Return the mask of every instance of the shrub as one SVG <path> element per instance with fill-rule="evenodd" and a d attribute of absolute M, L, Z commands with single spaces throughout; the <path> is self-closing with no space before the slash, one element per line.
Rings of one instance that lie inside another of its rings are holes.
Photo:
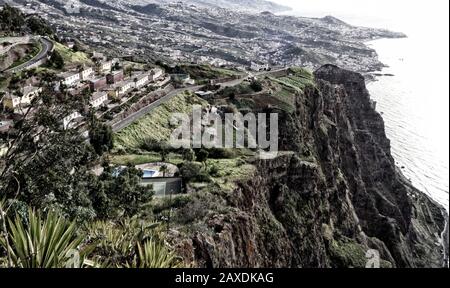
<path fill-rule="evenodd" d="M 205 163 L 207 160 L 209 156 L 209 152 L 207 150 L 203 149 L 196 149 L 195 152 L 196 156 L 196 160 L 199 162 L 201 162 Z"/>
<path fill-rule="evenodd" d="M 208 153 L 210 159 L 232 159 L 236 157 L 236 152 L 232 149 L 217 148 L 213 148 L 208 150 L 209 155 Z"/>
<path fill-rule="evenodd" d="M 255 80 L 251 82 L 250 86 L 253 91 L 258 92 L 262 91 L 263 89 L 262 83 L 259 81 Z"/>
<path fill-rule="evenodd" d="M 183 160 L 190 162 L 194 161 L 195 159 L 195 154 L 193 150 L 191 149 L 187 149 L 183 151 Z"/>
<path fill-rule="evenodd" d="M 208 173 L 204 170 L 200 164 L 192 162 L 187 162 L 182 165 L 180 169 L 180 173 L 183 178 L 185 183 L 194 182 L 211 182 L 211 179 Z"/>
<path fill-rule="evenodd" d="M 211 168 L 210 166 L 209 173 L 212 177 L 216 177 L 219 176 L 219 172 L 220 172 L 219 168 L 215 165 L 214 164 Z"/>

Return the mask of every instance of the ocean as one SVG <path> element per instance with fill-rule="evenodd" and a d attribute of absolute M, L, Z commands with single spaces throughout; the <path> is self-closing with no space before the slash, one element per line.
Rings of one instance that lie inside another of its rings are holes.
<path fill-rule="evenodd" d="M 383 116 L 385 122 L 387 135 L 391 142 L 394 159 L 405 175 L 419 189 L 449 210 L 449 89 L 448 2 L 436 0 L 424 1 L 407 1 L 402 15 L 393 7 L 387 8 L 385 13 L 376 13 L 383 10 L 383 6 L 365 7 L 363 4 L 345 7 L 342 3 L 351 1 L 333 1 L 321 0 L 317 2 L 304 0 L 295 3 L 307 3 L 309 10 L 291 11 L 284 14 L 312 17 L 334 16 L 353 25 L 389 29 L 407 34 L 409 38 L 376 40 L 366 43 L 377 51 L 380 61 L 388 66 L 380 73 L 395 75 L 378 77 L 377 81 L 367 84 L 371 96 L 377 103 L 377 109 Z M 379 5 L 395 3 L 401 8 L 401 1 L 383 1 Z M 325 3 L 341 3 L 341 6 L 323 5 Z M 436 3 L 444 3 L 447 9 L 441 7 Z M 289 4 L 289 1 L 282 1 L 281 4 Z"/>
<path fill-rule="evenodd" d="M 402 168 L 404 175 L 411 180 L 415 187 L 424 192 L 449 210 L 449 111 L 448 94 L 443 87 L 448 80 L 440 79 L 441 75 L 435 75 L 440 72 L 433 69 L 433 65 L 426 61 L 420 64 L 420 59 L 416 59 L 415 51 L 408 47 L 414 47 L 414 38 L 386 40 L 385 39 L 373 41 L 369 45 L 378 51 L 380 60 L 389 66 L 381 72 L 395 75 L 378 77 L 378 81 L 367 84 L 372 97 L 377 103 L 377 109 L 382 115 L 385 122 L 387 136 L 391 140 L 392 152 L 398 166 Z"/>

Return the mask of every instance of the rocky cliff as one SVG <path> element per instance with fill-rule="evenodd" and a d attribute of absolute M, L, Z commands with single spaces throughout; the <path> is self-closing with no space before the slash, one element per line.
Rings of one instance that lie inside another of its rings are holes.
<path fill-rule="evenodd" d="M 259 172 L 250 180 L 241 182 L 232 193 L 212 193 L 217 209 L 200 220 L 197 228 L 186 232 L 172 231 L 175 247 L 187 262 L 200 267 L 365 267 L 372 248 L 380 254 L 382 267 L 442 267 L 445 251 L 442 238 L 448 216 L 444 210 L 410 184 L 396 167 L 390 152 L 390 142 L 386 137 L 382 118 L 374 109 L 362 75 L 327 64 L 315 72 L 315 86 L 307 88 L 295 98 L 295 111 L 281 116 L 280 124 L 282 153 L 274 160 L 254 160 Z"/>

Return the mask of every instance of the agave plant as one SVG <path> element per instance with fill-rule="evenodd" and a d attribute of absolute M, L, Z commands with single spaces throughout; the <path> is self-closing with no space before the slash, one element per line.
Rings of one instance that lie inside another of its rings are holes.
<path fill-rule="evenodd" d="M 77 268 L 82 266 L 84 259 L 91 250 L 91 247 L 79 252 L 78 248 L 82 242 L 82 238 L 76 234 L 76 226 L 74 222 L 68 222 L 62 217 L 50 211 L 45 218 L 40 213 L 30 209 L 28 215 L 28 224 L 24 225 L 22 217 L 16 216 L 14 220 L 8 219 L 7 231 L 7 235 L 0 238 L 0 245 L 8 252 L 11 261 L 14 267 L 23 268 L 60 268 L 64 267 Z"/>
<path fill-rule="evenodd" d="M 181 265 L 174 253 L 169 250 L 163 243 L 162 238 L 162 229 L 158 223 L 153 223 L 149 224 L 142 222 L 135 218 L 130 219 L 126 219 L 118 223 L 98 221 L 93 223 L 88 226 L 88 233 L 91 240 L 96 243 L 96 247 L 94 251 L 95 256 L 92 258 L 94 267 L 133 268 L 163 268 L 178 267 Z"/>
<path fill-rule="evenodd" d="M 135 243 L 135 233 L 131 227 L 127 227 L 123 228 L 111 222 L 96 221 L 98 222 L 91 223 L 88 227 L 88 234 L 91 241 L 96 243 L 94 254 L 95 255 L 93 259 L 96 267 L 118 267 L 120 263 L 124 262 L 128 256 L 133 251 Z"/>
<path fill-rule="evenodd" d="M 132 262 L 125 265 L 125 267 L 130 268 L 182 268 L 182 263 L 178 257 L 164 245 L 152 240 L 147 240 L 142 244 L 138 242 L 137 245 L 137 252 Z"/>

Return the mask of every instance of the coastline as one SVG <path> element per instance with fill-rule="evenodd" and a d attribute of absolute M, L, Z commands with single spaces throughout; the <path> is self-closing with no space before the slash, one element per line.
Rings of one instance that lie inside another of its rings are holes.
<path fill-rule="evenodd" d="M 424 124 L 422 119 L 426 117 L 427 110 L 420 111 L 420 99 L 414 99 L 420 97 L 420 93 L 415 93 L 414 80 L 408 80 L 409 71 L 405 71 L 414 59 L 398 59 L 392 55 L 381 55 L 387 49 L 377 49 L 379 41 L 383 44 L 400 39 L 379 39 L 365 43 L 375 50 L 380 60 L 386 67 L 380 71 L 371 72 L 371 77 L 367 79 L 367 87 L 373 100 L 377 102 L 377 110 L 382 116 L 385 122 L 388 137 L 391 141 L 392 154 L 399 168 L 412 185 L 438 203 L 449 213 L 448 190 L 448 181 L 445 177 L 445 172 L 448 168 L 448 163 L 438 157 L 438 153 L 425 145 L 431 142 L 438 142 L 433 139 L 429 139 L 416 128 Z M 426 124 L 433 126 L 433 122 L 429 120 Z M 437 172 L 432 169 L 437 170 L 437 166 L 441 169 Z M 392 42 L 396 44 L 405 44 L 406 43 Z"/>
<path fill-rule="evenodd" d="M 380 67 L 368 72 L 362 73 L 365 78 L 367 87 L 373 100 L 377 103 L 377 110 L 382 116 L 387 127 L 387 133 L 390 140 L 392 153 L 397 167 L 414 186 L 439 204 L 449 215 L 449 186 L 445 174 L 448 174 L 448 162 L 436 164 L 440 157 L 439 153 L 435 153 L 429 142 L 439 143 L 439 141 L 427 138 L 428 127 L 422 128 L 423 135 L 415 135 L 418 133 L 408 117 L 410 115 L 416 119 L 414 124 L 425 126 L 420 120 L 427 117 L 426 113 L 416 112 L 423 106 L 420 102 L 415 106 L 408 107 L 410 111 L 401 109 L 406 104 L 414 101 L 406 98 L 413 98 L 414 94 L 400 84 L 408 84 L 409 80 L 413 85 L 407 86 L 413 86 L 420 82 L 413 79 L 409 79 L 401 73 L 402 71 L 396 71 L 395 66 L 391 61 L 386 61 L 386 56 L 377 46 L 378 42 L 395 41 L 400 44 L 404 42 L 414 42 L 415 34 L 410 31 L 405 33 L 398 33 L 404 37 L 381 37 L 364 41 L 363 44 L 374 50 L 380 63 Z M 335 15 L 351 25 L 359 27 L 377 27 L 388 26 L 386 22 L 375 22 L 361 25 L 361 19 L 347 19 L 341 15 Z M 276 14 L 282 16 L 324 18 L 324 15 L 317 13 L 300 12 L 294 10 Z M 395 97 L 400 98 L 396 106 L 391 105 L 399 110 L 390 113 L 386 99 Z M 412 62 L 422 60 L 416 56 L 406 59 Z M 390 83 L 406 79 L 405 83 L 397 83 L 397 88 Z M 408 50 L 415 50 L 406 45 L 402 52 L 409 52 Z M 427 123 L 431 127 L 440 122 L 436 121 Z M 386 85 L 384 91 L 375 87 Z M 437 167 L 441 168 L 439 172 L 431 173 Z M 397 120 L 398 115 L 402 116 L 402 120 Z M 415 139 L 414 143 L 408 143 L 411 139 Z M 417 68 L 413 64 L 411 70 Z M 394 26 L 401 30 L 400 26 Z M 424 95 L 429 91 L 423 91 Z M 401 137 L 397 135 L 406 135 Z M 429 163 L 424 165 L 421 163 Z"/>

